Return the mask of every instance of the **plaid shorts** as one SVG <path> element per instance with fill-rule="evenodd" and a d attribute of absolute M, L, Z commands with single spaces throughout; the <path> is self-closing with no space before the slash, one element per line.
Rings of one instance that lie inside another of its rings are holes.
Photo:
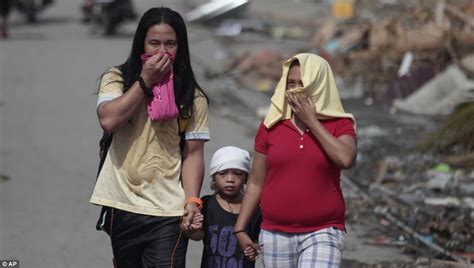
<path fill-rule="evenodd" d="M 261 230 L 259 238 L 259 242 L 261 246 L 264 267 L 277 268 L 291 268 L 322 267 L 340 267 L 341 263 L 341 258 L 345 235 L 345 232 L 331 227 L 308 233 L 286 233 Z"/>

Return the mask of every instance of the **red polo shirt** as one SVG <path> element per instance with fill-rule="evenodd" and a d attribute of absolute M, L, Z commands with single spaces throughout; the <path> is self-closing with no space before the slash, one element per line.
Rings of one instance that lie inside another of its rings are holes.
<path fill-rule="evenodd" d="M 261 228 L 265 230 L 295 233 L 310 232 L 329 227 L 345 230 L 344 220 L 345 206 L 340 186 L 340 170 L 329 158 L 324 152 L 319 142 L 309 130 L 305 131 L 302 136 L 290 120 L 282 120 L 268 130 L 262 123 L 259 128 L 255 141 L 255 150 L 267 156 L 267 173 L 260 201 L 263 219 Z M 352 121 L 344 118 L 319 121 L 329 132 L 336 137 L 344 135 L 356 136 Z"/>

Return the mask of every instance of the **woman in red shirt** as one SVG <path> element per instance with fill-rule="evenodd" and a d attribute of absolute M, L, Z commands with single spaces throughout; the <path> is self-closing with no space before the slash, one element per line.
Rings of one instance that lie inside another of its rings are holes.
<path fill-rule="evenodd" d="M 325 60 L 315 54 L 303 53 L 292 57 L 284 63 L 282 77 L 275 90 L 269 111 L 257 133 L 251 173 L 239 217 L 234 227 L 234 231 L 242 248 L 252 247 L 256 253 L 262 252 L 265 267 L 329 267 L 339 267 L 340 263 L 345 232 L 344 218 L 345 208 L 343 196 L 340 187 L 340 170 L 351 167 L 355 159 L 357 151 L 354 117 L 343 109 L 330 66 Z M 258 243 L 253 243 L 244 230 L 253 212 L 260 203 L 263 219 Z"/>

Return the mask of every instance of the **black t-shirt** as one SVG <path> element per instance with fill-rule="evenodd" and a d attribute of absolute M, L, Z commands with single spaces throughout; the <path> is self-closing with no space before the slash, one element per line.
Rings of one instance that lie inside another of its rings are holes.
<path fill-rule="evenodd" d="M 255 267 L 255 262 L 248 261 L 243 254 L 238 243 L 237 239 L 233 233 L 233 227 L 239 215 L 231 213 L 223 209 L 219 204 L 215 195 L 203 196 L 203 207 L 202 212 L 204 216 L 203 229 L 205 234 L 203 239 L 204 247 L 201 264 L 201 268 L 251 268 Z M 261 212 L 258 208 L 246 229 L 246 231 L 253 241 L 257 241 L 260 230 L 261 218 Z"/>

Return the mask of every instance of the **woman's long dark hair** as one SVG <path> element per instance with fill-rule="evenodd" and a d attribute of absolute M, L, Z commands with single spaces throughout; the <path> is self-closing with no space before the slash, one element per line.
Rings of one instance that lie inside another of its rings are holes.
<path fill-rule="evenodd" d="M 191 116 L 193 109 L 193 101 L 196 88 L 201 91 L 203 95 L 207 98 L 202 89 L 198 84 L 195 78 L 191 65 L 186 26 L 183 19 L 179 13 L 169 8 L 163 7 L 159 8 L 151 8 L 142 16 L 137 27 L 133 41 L 131 52 L 126 62 L 118 67 L 121 71 L 124 79 L 124 91 L 127 91 L 134 83 L 141 72 L 142 68 L 141 56 L 144 52 L 144 46 L 146 35 L 149 29 L 154 26 L 163 23 L 170 25 L 175 31 L 178 45 L 177 54 L 173 65 L 174 79 L 175 101 L 180 113 L 180 117 L 187 118 Z"/>

